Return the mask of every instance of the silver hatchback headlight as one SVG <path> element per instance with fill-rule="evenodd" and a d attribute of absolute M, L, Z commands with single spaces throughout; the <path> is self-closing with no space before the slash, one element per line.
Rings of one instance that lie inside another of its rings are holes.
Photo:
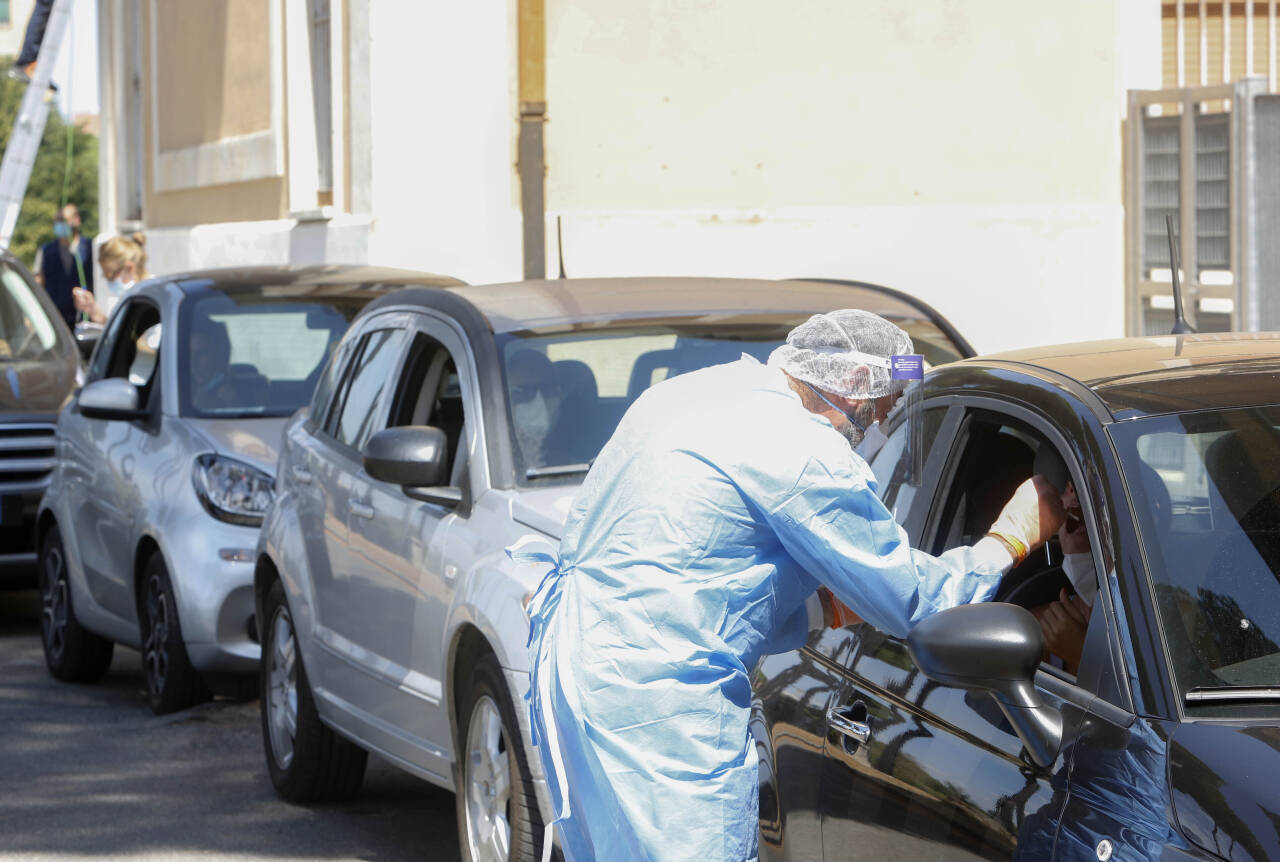
<path fill-rule="evenodd" d="M 216 454 L 207 453 L 197 457 L 193 465 L 193 482 L 197 496 L 204 507 L 214 518 L 231 523 L 248 526 L 261 526 L 265 512 L 274 498 L 274 480 L 272 476 L 245 463 Z"/>

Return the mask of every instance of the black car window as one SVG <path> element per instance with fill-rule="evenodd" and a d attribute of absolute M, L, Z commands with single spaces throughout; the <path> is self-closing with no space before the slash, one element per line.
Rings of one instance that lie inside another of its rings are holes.
<path fill-rule="evenodd" d="M 1201 708 L 1247 704 L 1250 690 L 1273 690 L 1280 675 L 1280 459 L 1280 408 L 1257 407 L 1153 417 L 1134 421 L 1112 431 L 1139 526 L 1164 635 L 1178 686 L 1190 705 Z"/>
<path fill-rule="evenodd" d="M 331 419 L 328 430 L 337 441 L 358 450 L 375 430 L 395 378 L 396 363 L 399 359 L 400 331 L 391 329 L 378 329 L 364 336 L 353 371 L 346 380 L 340 406 Z"/>
<path fill-rule="evenodd" d="M 449 350 L 438 341 L 420 332 L 415 337 L 407 354 L 393 406 L 389 416 L 388 427 L 415 425 L 437 427 L 444 431 L 448 440 L 448 475 L 452 477 L 451 484 L 457 484 L 461 466 L 458 457 L 466 419 L 461 382 L 455 361 Z"/>
<path fill-rule="evenodd" d="M 994 598 L 1027 607 L 1046 627 L 1047 645 L 1046 662 L 1072 675 L 1077 672 L 1088 622 L 1092 619 L 1091 606 L 1097 590 L 1097 577 L 1091 550 L 1094 542 L 1082 518 L 1082 511 L 1060 453 L 1034 429 L 1018 421 L 993 413 L 974 411 L 962 432 L 949 487 L 943 489 L 941 514 L 936 523 L 931 553 L 937 554 L 981 541 L 1019 485 L 1034 474 L 1048 471 L 1047 463 L 1061 464 L 1060 489 L 1072 516 L 1067 529 L 1053 538 L 1006 574 Z M 1067 623 L 1060 623 L 1059 609 L 1072 617 Z M 1064 590 L 1068 597 L 1064 605 L 1062 597 Z"/>

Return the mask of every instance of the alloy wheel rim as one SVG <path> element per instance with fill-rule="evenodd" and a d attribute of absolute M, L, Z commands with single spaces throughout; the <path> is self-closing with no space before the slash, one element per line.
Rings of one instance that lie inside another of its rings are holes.
<path fill-rule="evenodd" d="M 511 772 L 501 717 L 494 699 L 486 695 L 477 701 L 472 711 L 468 727 L 466 748 L 464 801 L 468 848 L 473 862 L 504 862 L 508 859 L 511 837 L 510 818 Z"/>
<path fill-rule="evenodd" d="M 144 645 L 144 660 L 148 683 L 152 692 L 158 694 L 163 691 L 169 668 L 168 642 L 169 636 L 169 617 L 168 598 L 161 583 L 159 575 L 153 575 L 148 579 L 146 591 L 145 607 L 148 624 L 147 634 Z"/>
<path fill-rule="evenodd" d="M 292 762 L 297 728 L 298 701 L 297 682 L 297 643 L 288 611 L 281 607 L 276 612 L 272 620 L 267 648 L 268 662 L 267 708 L 268 714 L 268 734 L 273 755 L 279 768 L 287 769 Z"/>
<path fill-rule="evenodd" d="M 57 661 L 66 649 L 66 634 L 68 618 L 67 582 L 64 557 L 60 548 L 51 548 L 45 559 L 41 582 L 41 626 L 46 648 L 51 658 Z"/>

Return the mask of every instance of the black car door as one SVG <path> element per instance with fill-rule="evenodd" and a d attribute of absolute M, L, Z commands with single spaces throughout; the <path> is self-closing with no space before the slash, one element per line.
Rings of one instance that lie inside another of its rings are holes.
<path fill-rule="evenodd" d="M 814 862 L 823 858 L 823 815 L 831 809 L 824 762 L 834 700 L 846 687 L 847 667 L 858 649 L 861 626 L 814 633 L 805 648 L 764 657 L 755 670 L 751 729 L 759 761 L 760 859 Z M 932 450 L 920 485 L 906 483 L 905 428 L 890 435 L 883 448 L 868 456 L 882 499 L 911 535 L 919 535 L 933 490 L 946 450 L 944 442 L 953 431 L 961 411 L 938 407 L 925 412 L 924 439 Z"/>
<path fill-rule="evenodd" d="M 1036 768 L 1024 757 L 1022 744 L 988 694 L 949 687 L 927 679 L 914 664 L 904 642 L 862 623 L 845 629 L 839 687 L 828 709 L 820 798 L 824 860 L 845 860 L 870 856 L 954 860 L 1023 858 L 1050 859 L 1060 811 L 1065 803 L 1066 770 L 1063 756 L 1049 769 Z M 918 493 L 907 512 L 896 512 L 917 546 L 936 552 L 978 541 L 1015 486 L 1030 475 L 1037 440 L 1021 423 L 990 417 L 979 427 L 973 414 L 955 406 L 949 420 L 958 426 L 950 452 L 944 458 L 935 445 L 926 474 L 939 473 L 936 492 L 928 500 Z M 1038 577 L 1062 577 L 1037 557 Z M 902 493 L 891 481 L 881 491 L 887 500 Z M 1042 691 L 1048 704 L 1061 707 L 1061 699 Z M 1047 675 L 1061 673 L 1046 666 Z"/>

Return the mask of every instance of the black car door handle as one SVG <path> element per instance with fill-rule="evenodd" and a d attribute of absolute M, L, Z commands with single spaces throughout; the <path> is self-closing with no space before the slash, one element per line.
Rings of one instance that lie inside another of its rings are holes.
<path fill-rule="evenodd" d="M 829 726 L 844 737 L 846 747 L 866 744 L 869 740 L 871 735 L 871 729 L 867 720 L 867 709 L 864 703 L 860 700 L 841 708 L 830 708 L 827 713 Z"/>

